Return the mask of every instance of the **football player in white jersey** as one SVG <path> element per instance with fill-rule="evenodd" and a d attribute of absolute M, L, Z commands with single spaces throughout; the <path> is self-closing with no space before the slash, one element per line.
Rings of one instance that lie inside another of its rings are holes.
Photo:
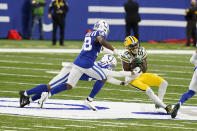
<path fill-rule="evenodd" d="M 64 83 L 68 80 L 68 76 L 72 68 L 73 64 L 68 62 L 63 62 L 62 65 L 63 67 L 57 76 L 56 76 L 51 80 L 47 86 L 51 88 L 47 90 L 44 89 L 44 87 L 41 91 L 39 85 L 31 89 L 24 92 L 25 94 L 29 94 L 27 98 L 26 103 L 22 104 L 21 108 L 33 101 L 40 99 L 39 101 L 41 108 L 43 105 L 43 104 L 48 98 L 49 97 L 58 93 L 65 90 L 66 89 L 58 86 L 57 88 L 56 86 L 62 83 Z M 131 72 L 121 71 L 112 71 L 116 68 L 117 62 L 116 58 L 112 55 L 108 54 L 105 54 L 100 61 L 95 62 L 95 66 L 96 65 L 102 68 L 105 73 L 107 77 L 107 82 L 117 85 L 123 85 L 126 83 L 114 78 L 112 77 L 120 77 L 131 76 Z M 87 81 L 92 81 L 97 79 L 87 76 L 89 75 L 83 74 L 80 79 L 80 80 Z M 89 107 L 93 110 L 97 110 L 95 106 L 91 105 L 93 106 Z M 35 95 L 30 98 L 28 97 L 31 95 L 33 94 Z M 94 90 L 93 88 L 91 92 L 93 92 Z M 91 97 L 91 93 L 90 93 L 89 97 Z M 53 88 L 54 87 L 56 88 Z"/>
<path fill-rule="evenodd" d="M 171 114 L 171 117 L 174 118 L 177 116 L 177 113 L 183 103 L 189 99 L 194 96 L 197 91 L 197 49 L 190 59 L 190 62 L 195 65 L 193 76 L 190 82 L 189 88 L 187 92 L 183 93 L 183 94 L 180 99 L 179 101 L 174 107 Z"/>
<path fill-rule="evenodd" d="M 133 36 L 129 36 L 125 38 L 124 45 L 127 50 L 122 54 L 120 58 L 121 58 L 123 66 L 124 71 L 133 71 L 133 69 L 138 70 L 138 72 L 136 72 L 136 74 L 131 77 L 127 77 L 125 78 L 128 83 L 128 86 L 132 88 L 135 88 L 142 91 L 146 93 L 155 104 L 156 109 L 157 108 L 161 107 L 165 109 L 168 114 L 170 113 L 172 109 L 171 105 L 167 105 L 163 103 L 163 98 L 165 94 L 167 87 L 168 84 L 166 80 L 159 76 L 151 73 L 145 73 L 147 70 L 147 60 L 146 62 L 147 57 L 147 53 L 145 48 L 141 46 L 138 40 L 138 39 Z M 156 96 L 151 88 L 149 87 L 154 86 L 155 86 L 159 87 L 158 92 L 158 96 Z"/>

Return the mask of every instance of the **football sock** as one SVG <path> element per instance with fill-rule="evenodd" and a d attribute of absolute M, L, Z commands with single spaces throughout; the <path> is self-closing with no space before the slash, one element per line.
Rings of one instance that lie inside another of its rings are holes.
<path fill-rule="evenodd" d="M 33 102 L 32 98 L 30 96 L 29 101 L 32 102 Z"/>
<path fill-rule="evenodd" d="M 189 90 L 183 94 L 180 99 L 179 102 L 182 104 L 194 95 L 196 93 L 192 90 Z"/>
<path fill-rule="evenodd" d="M 35 94 L 39 94 L 43 92 L 48 92 L 47 84 L 42 84 L 40 85 L 39 85 L 31 89 L 26 91 L 26 94 L 29 95 Z"/>
<path fill-rule="evenodd" d="M 56 94 L 65 90 L 67 90 L 67 88 L 66 83 L 60 83 L 60 84 L 54 87 L 50 90 L 51 95 L 52 95 Z"/>
<path fill-rule="evenodd" d="M 31 98 L 32 101 L 35 101 L 41 98 L 41 93 L 37 93 L 39 94 L 36 94 L 33 96 Z"/>
<path fill-rule="evenodd" d="M 89 97 L 86 99 L 90 102 L 94 101 L 93 100 L 93 98 Z"/>
<path fill-rule="evenodd" d="M 168 84 L 168 83 L 165 79 L 160 85 L 158 91 L 158 96 L 161 101 L 163 101 L 164 95 L 165 95 Z"/>
<path fill-rule="evenodd" d="M 99 94 L 98 93 L 101 89 L 103 87 L 104 83 L 103 81 L 98 80 L 94 83 L 93 88 L 89 96 L 89 97 L 93 98 L 97 95 L 95 94 Z"/>
<path fill-rule="evenodd" d="M 163 108 L 167 107 L 166 106 L 155 94 L 152 90 L 151 88 L 147 88 L 146 93 L 155 104 Z"/>

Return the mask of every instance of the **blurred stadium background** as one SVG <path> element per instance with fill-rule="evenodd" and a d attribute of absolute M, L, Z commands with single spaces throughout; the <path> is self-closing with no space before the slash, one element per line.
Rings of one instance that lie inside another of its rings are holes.
<path fill-rule="evenodd" d="M 66 18 L 65 37 L 66 40 L 83 40 L 83 36 L 87 29 L 91 29 L 96 20 L 100 18 L 106 19 L 110 25 L 110 32 L 108 40 L 116 40 L 120 41 L 124 40 L 125 34 L 125 27 L 124 14 L 125 16 L 123 5 L 127 0 L 67 0 L 70 9 Z M 184 10 L 190 6 L 190 0 L 173 0 L 173 2 L 170 0 L 161 1 L 163 0 L 147 0 L 149 1 L 141 0 L 136 0 L 139 4 L 140 8 L 139 12 L 142 19 L 140 23 L 140 33 L 139 31 L 141 41 L 155 40 L 178 39 L 185 39 L 185 29 L 186 23 L 184 19 Z M 0 34 L 0 38 L 7 38 L 9 30 L 16 29 L 24 38 L 28 38 L 30 28 L 31 20 L 31 5 L 30 0 L 0 0 L 0 27 L 1 29 Z M 47 0 L 47 6 L 45 6 L 44 25 L 44 35 L 45 39 L 51 39 L 51 34 L 52 26 L 51 19 L 48 20 L 47 13 L 51 0 Z M 34 38 L 38 38 L 38 30 L 37 28 Z"/>
<path fill-rule="evenodd" d="M 127 0 L 67 0 L 70 10 L 68 13 L 66 20 L 65 46 L 51 46 L 51 32 L 52 28 L 51 21 L 47 17 L 47 12 L 50 0 L 47 0 L 47 6 L 45 7 L 44 34 L 46 40 L 7 40 L 9 30 L 15 29 L 21 34 L 24 39 L 28 38 L 31 20 L 30 4 L 30 0 L 0 0 L 0 49 L 16 49 L 14 48 L 45 49 L 51 48 L 60 49 L 80 49 L 84 35 L 87 29 L 91 29 L 96 19 L 101 18 L 107 19 L 110 25 L 110 32 L 109 39 L 112 45 L 119 49 L 123 49 L 122 40 L 123 42 L 125 34 L 124 21 L 124 16 L 123 3 Z M 0 114 L 0 130 L 47 130 L 59 130 L 90 131 L 126 131 L 149 130 L 154 131 L 159 130 L 163 131 L 172 130 L 174 131 L 197 130 L 197 126 L 196 121 L 168 120 L 131 119 L 97 120 L 86 120 L 64 119 L 48 118 L 21 116 L 16 115 Z M 42 53 L 0 52 L 0 97 L 18 97 L 18 91 L 24 89 L 29 89 L 38 84 L 46 83 L 55 75 L 47 71 L 59 71 L 61 68 L 61 62 L 65 61 L 72 62 L 77 55 L 76 53 L 65 54 L 63 53 Z M 144 42 L 140 43 L 148 50 L 189 50 L 193 51 L 196 47 L 185 47 L 183 43 L 175 43 L 171 44 L 161 43 L 147 43 L 148 40 L 161 41 L 171 39 L 185 40 L 185 29 L 186 23 L 184 19 L 184 10 L 190 6 L 190 0 L 140 0 L 136 0 L 140 6 L 140 14 L 142 18 L 140 25 L 140 40 Z M 183 92 L 187 90 L 193 71 L 193 65 L 189 63 L 190 54 L 148 54 L 148 72 L 159 74 L 167 80 L 169 84 L 164 100 L 165 104 L 175 104 L 181 96 Z M 106 84 L 95 99 L 101 101 L 118 101 L 129 102 L 152 103 L 150 99 L 141 92 L 134 89 Z M 76 88 L 68 92 L 63 92 L 53 97 L 53 99 L 63 99 L 82 100 L 86 98 L 90 91 L 93 83 L 79 82 Z M 185 103 L 185 105 L 197 106 L 196 96 Z M 39 38 L 38 27 L 37 28 L 34 38 Z M 120 60 L 118 60 L 119 64 L 116 70 L 121 70 Z M 157 93 L 157 88 L 152 89 Z M 103 54 L 98 57 L 101 58 Z"/>

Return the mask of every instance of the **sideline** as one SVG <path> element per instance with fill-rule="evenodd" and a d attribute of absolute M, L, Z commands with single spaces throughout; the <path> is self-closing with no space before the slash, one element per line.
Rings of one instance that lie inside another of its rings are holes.
<path fill-rule="evenodd" d="M 81 49 L 28 49 L 22 48 L 14 49 L 6 48 L 2 48 L 1 47 L 0 52 L 16 53 L 80 53 Z M 194 52 L 194 50 L 148 50 L 146 51 L 150 54 L 193 54 Z M 123 51 L 122 49 L 121 51 Z"/>

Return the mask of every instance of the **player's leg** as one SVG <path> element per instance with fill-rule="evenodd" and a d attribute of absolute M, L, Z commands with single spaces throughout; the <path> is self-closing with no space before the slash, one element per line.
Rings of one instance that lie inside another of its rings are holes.
<path fill-rule="evenodd" d="M 95 111 L 96 110 L 98 109 L 94 106 L 93 106 L 92 102 L 94 98 L 99 92 L 103 86 L 107 79 L 107 77 L 103 70 L 99 67 L 95 65 L 92 68 L 87 70 L 86 73 L 89 76 L 96 79 L 97 81 L 94 83 L 93 88 L 87 99 L 86 99 L 84 104 L 88 107 Z"/>
<path fill-rule="evenodd" d="M 40 100 L 39 99 L 38 103 L 41 108 L 43 107 L 44 102 L 46 102 L 48 98 L 52 97 L 51 96 L 61 92 L 67 90 L 66 85 L 67 78 L 69 74 L 70 73 L 65 73 L 64 76 L 62 72 L 61 74 L 57 75 L 54 79 L 51 79 L 53 80 L 49 82 L 50 84 L 50 91 L 48 92 L 42 92 Z"/>
<path fill-rule="evenodd" d="M 163 101 L 164 95 L 165 95 L 168 84 L 169 83 L 165 80 L 163 80 L 161 84 L 159 86 L 158 92 L 158 96 L 161 101 Z"/>
<path fill-rule="evenodd" d="M 152 90 L 151 88 L 147 88 L 146 91 L 146 93 L 154 103 L 160 107 L 164 108 L 168 114 L 170 114 L 172 110 L 172 105 L 171 104 L 169 105 L 164 104 L 158 97 L 156 94 L 155 96 L 155 94 Z"/>
<path fill-rule="evenodd" d="M 157 108 L 161 107 L 165 109 L 168 114 L 171 113 L 172 109 L 172 105 L 171 104 L 167 105 L 164 104 L 163 102 L 163 98 L 166 92 L 167 86 L 168 85 L 167 81 L 166 81 L 161 77 L 155 74 L 149 73 L 144 73 L 143 75 L 144 79 L 142 80 L 146 80 L 143 82 L 149 86 L 154 86 L 159 87 L 158 92 L 158 96 L 155 95 L 156 97 L 157 98 L 154 100 L 159 102 L 155 102 L 155 107 Z M 155 100 L 157 99 L 159 98 L 160 102 L 158 100 Z M 165 107 L 163 106 L 165 105 Z"/>
<path fill-rule="evenodd" d="M 67 83 L 68 77 L 72 68 L 72 66 L 68 65 L 70 66 L 66 66 L 62 68 L 58 75 L 53 78 L 49 83 L 50 87 L 50 93 L 49 91 L 50 96 L 49 97 L 52 95 L 56 94 L 67 89 L 65 83 L 66 81 Z M 57 86 L 58 85 L 60 86 Z"/>
<path fill-rule="evenodd" d="M 144 83 L 151 87 L 153 86 L 155 87 L 159 87 L 158 92 L 158 96 L 161 101 L 163 101 L 164 95 L 165 95 L 168 83 L 168 82 L 161 77 L 157 75 L 150 73 L 146 73 L 142 74 L 143 79 L 142 77 L 142 79 Z M 155 107 L 157 108 L 161 107 L 160 106 L 156 104 Z"/>
<path fill-rule="evenodd" d="M 179 102 L 182 104 L 189 99 L 195 95 L 195 91 L 191 90 L 189 90 L 183 94 L 180 99 Z"/>
<path fill-rule="evenodd" d="M 155 94 L 151 88 L 149 87 L 150 86 L 142 82 L 144 81 L 140 80 L 142 79 L 142 77 L 138 77 L 138 78 L 134 80 L 130 83 L 129 84 L 130 87 L 133 87 L 146 93 L 153 102 L 163 108 L 167 107 L 166 106 Z"/>
<path fill-rule="evenodd" d="M 40 98 L 40 94 L 43 92 L 47 92 L 49 90 L 49 86 L 48 88 L 47 84 L 42 84 L 38 85 L 35 87 L 31 89 L 25 91 L 21 91 L 19 92 L 20 98 L 20 107 L 24 107 L 26 105 L 30 104 L 30 102 L 34 101 Z M 33 99 L 28 97 L 33 94 L 34 94 L 35 94 L 34 98 Z"/>
<path fill-rule="evenodd" d="M 168 84 L 168 82 L 161 77 L 155 74 L 150 73 L 146 73 L 145 72 L 144 77 L 146 77 L 146 79 L 145 83 L 149 85 L 150 86 L 152 86 L 159 87 L 158 92 L 158 96 L 161 101 L 163 101 L 164 95 L 165 95 Z"/>
<path fill-rule="evenodd" d="M 168 106 L 161 101 L 157 95 L 155 95 L 155 94 L 148 84 L 152 84 L 146 81 L 149 81 L 149 78 L 146 78 L 150 75 L 144 75 L 147 73 L 145 73 L 141 75 L 136 79 L 134 80 L 130 83 L 129 82 L 129 86 L 131 86 L 135 88 L 145 92 L 154 103 L 160 107 L 164 108 L 167 112 L 168 114 L 171 110 L 171 105 L 168 105 Z"/>
<path fill-rule="evenodd" d="M 51 90 L 49 89 L 60 83 L 66 82 L 64 81 L 66 80 L 69 73 L 70 69 L 69 67 L 64 67 L 57 76 L 54 77 L 49 83 L 50 84 L 45 84 L 39 85 L 33 88 L 26 91 L 20 91 L 20 93 L 19 93 L 21 97 L 19 98 L 23 98 L 20 103 L 22 104 L 19 104 L 23 107 L 33 101 L 35 101 L 39 99 L 40 99 L 42 92 L 48 92 Z M 31 95 L 33 94 L 35 95 L 29 98 L 30 94 Z"/>
<path fill-rule="evenodd" d="M 44 91 L 46 92 L 50 92 L 48 93 L 49 97 L 48 95 L 49 98 L 51 96 L 50 91 L 51 93 L 51 88 L 52 88 L 61 83 L 65 83 L 67 80 L 69 73 L 69 71 L 72 69 L 69 67 L 63 67 L 57 76 L 56 76 L 51 80 L 47 86 L 48 86 L 48 91 Z M 39 94 L 37 94 L 31 98 L 33 99 L 31 100 L 35 100 L 35 98 L 36 98 L 40 99 L 42 92 L 40 93 L 40 97 L 38 98 Z M 59 87 L 60 89 L 57 89 L 62 91 L 65 90 L 63 86 L 63 90 L 62 88 L 61 90 L 62 87 Z M 41 100 L 38 102 L 41 103 L 39 102 L 43 100 Z"/>
<path fill-rule="evenodd" d="M 189 99 L 194 96 L 197 91 L 197 73 L 195 70 L 191 81 L 189 86 L 189 90 L 187 92 L 183 93 L 183 94 L 180 99 L 179 101 L 174 107 L 172 111 L 171 117 L 174 118 L 177 116 L 178 111 L 183 103 Z"/>
<path fill-rule="evenodd" d="M 58 76 L 55 78 L 59 78 L 57 80 L 53 79 L 52 80 L 50 83 L 53 88 L 51 88 L 50 92 L 43 92 L 39 101 L 40 107 L 42 107 L 44 102 L 46 102 L 47 99 L 51 96 L 58 93 L 63 91 L 73 89 L 71 88 L 75 86 L 82 75 L 83 73 L 80 68 L 81 67 L 79 67 L 75 65 L 73 65 L 73 67 L 70 72 L 66 74 L 62 73 L 63 74 Z M 60 71 L 62 72 L 64 71 Z"/>
<path fill-rule="evenodd" d="M 190 81 L 189 90 L 181 96 L 180 100 L 178 101 L 182 104 L 189 99 L 194 96 L 197 91 L 197 70 L 195 70 L 193 76 L 192 75 L 192 80 Z"/>

